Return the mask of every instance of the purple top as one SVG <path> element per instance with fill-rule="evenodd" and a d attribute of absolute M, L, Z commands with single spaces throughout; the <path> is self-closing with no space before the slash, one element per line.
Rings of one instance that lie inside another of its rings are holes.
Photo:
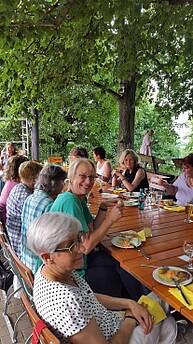
<path fill-rule="evenodd" d="M 5 184 L 1 193 L 0 198 L 0 219 L 5 225 L 6 219 L 6 205 L 7 199 L 9 195 L 10 192 L 14 186 L 18 184 L 19 183 L 13 180 L 7 180 Z"/>

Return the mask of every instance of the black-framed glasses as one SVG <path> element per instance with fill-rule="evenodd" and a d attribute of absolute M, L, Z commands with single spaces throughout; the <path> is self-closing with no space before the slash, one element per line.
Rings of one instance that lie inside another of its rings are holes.
<path fill-rule="evenodd" d="M 90 175 L 82 174 L 78 174 L 79 177 L 81 177 L 81 179 L 86 180 L 88 177 L 91 182 L 95 180 L 96 179 L 96 175 Z"/>
<path fill-rule="evenodd" d="M 80 231 L 79 233 L 78 231 L 77 239 L 74 241 L 73 241 L 71 245 L 67 247 L 68 246 L 66 246 L 62 248 L 56 248 L 54 252 L 65 252 L 73 254 L 74 252 L 74 250 L 78 249 L 79 245 L 84 241 L 86 237 L 86 233 L 82 231 Z"/>

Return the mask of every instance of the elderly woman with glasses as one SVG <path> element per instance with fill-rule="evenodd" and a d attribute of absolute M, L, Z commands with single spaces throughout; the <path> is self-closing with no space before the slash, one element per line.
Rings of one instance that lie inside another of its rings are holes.
<path fill-rule="evenodd" d="M 59 339 L 61 343 L 83 344 L 87 343 L 98 344 L 112 343 L 113 344 L 153 344 L 157 343 L 168 344 L 174 344 L 176 335 L 175 324 L 173 318 L 168 318 L 157 325 L 153 325 L 153 318 L 144 307 L 131 300 L 111 297 L 106 295 L 94 294 L 92 290 L 83 278 L 82 278 L 74 271 L 83 265 L 83 255 L 85 251 L 84 240 L 80 232 L 82 226 L 79 221 L 69 216 L 59 213 L 47 213 L 36 219 L 30 226 L 27 233 L 27 239 L 28 245 L 33 252 L 41 257 L 43 264 L 39 269 L 35 277 L 34 285 L 33 298 L 36 309 L 39 314 Z"/>
<path fill-rule="evenodd" d="M 51 207 L 50 211 L 55 212 L 62 212 L 70 215 L 78 219 L 81 224 L 83 232 L 88 233 L 84 244 L 86 256 L 84 258 L 84 266 L 78 269 L 79 274 L 85 278 L 94 291 L 107 294 L 113 296 L 117 296 L 130 295 L 134 300 L 138 299 L 144 290 L 139 282 L 134 278 L 123 270 L 115 259 L 114 259 L 107 253 L 96 246 L 103 238 L 113 223 L 121 217 L 122 209 L 119 205 L 114 206 L 107 216 L 107 206 L 104 202 L 100 204 L 98 214 L 94 220 L 87 206 L 86 197 L 93 187 L 96 174 L 95 166 L 93 162 L 87 159 L 82 158 L 76 160 L 70 165 L 68 173 L 69 183 L 69 191 L 59 195 L 58 196 Z"/>
<path fill-rule="evenodd" d="M 132 150 L 130 149 L 126 149 L 121 155 L 119 159 L 120 169 L 113 170 L 112 186 L 114 186 L 118 185 L 122 183 L 125 188 L 129 191 L 131 192 L 133 191 L 137 192 L 141 189 L 149 188 L 149 186 L 146 171 L 139 165 L 138 161 L 138 157 L 136 153 Z"/>

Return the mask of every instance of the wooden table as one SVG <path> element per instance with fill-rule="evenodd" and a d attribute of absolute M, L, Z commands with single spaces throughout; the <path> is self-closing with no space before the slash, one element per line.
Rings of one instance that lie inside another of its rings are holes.
<path fill-rule="evenodd" d="M 189 239 L 193 240 L 193 223 L 189 224 L 184 222 L 185 216 L 185 212 L 174 212 L 162 209 L 152 205 L 151 209 L 146 207 L 144 211 L 140 211 L 137 207 L 124 207 L 122 218 L 114 224 L 102 242 L 102 244 L 114 258 L 118 260 L 123 268 L 130 273 L 151 290 L 161 297 L 164 301 L 168 302 L 171 306 L 183 314 L 188 319 L 193 322 L 193 311 L 188 310 L 184 305 L 169 293 L 168 287 L 160 284 L 153 279 L 152 274 L 153 269 L 139 266 L 142 264 L 151 264 L 160 266 L 167 265 L 185 266 L 187 263 L 177 257 L 184 254 L 182 247 L 184 240 Z M 135 249 L 123 249 L 115 247 L 111 244 L 111 240 L 118 232 L 131 229 L 139 231 L 143 228 L 143 223 L 144 217 L 152 218 L 152 237 L 147 239 L 143 246 L 146 252 L 153 257 L 148 261 Z M 102 200 L 101 194 L 95 188 L 93 199 L 90 200 L 90 208 L 93 213 L 96 213 L 99 204 Z"/>

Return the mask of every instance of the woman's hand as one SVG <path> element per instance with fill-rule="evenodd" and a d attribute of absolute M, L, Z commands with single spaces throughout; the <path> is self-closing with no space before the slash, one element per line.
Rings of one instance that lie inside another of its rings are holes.
<path fill-rule="evenodd" d="M 122 177 L 122 173 L 118 170 L 113 170 L 112 175 L 112 176 L 116 176 L 120 178 Z"/>
<path fill-rule="evenodd" d="M 128 312 L 130 311 L 131 313 L 136 319 L 143 328 L 144 330 L 144 334 L 147 334 L 151 332 L 153 325 L 153 319 L 151 315 L 146 308 L 142 305 L 141 305 L 134 301 L 132 301 L 132 302 L 130 305 L 130 309 Z M 127 312 L 126 313 L 127 315 Z"/>
<path fill-rule="evenodd" d="M 108 215 L 108 219 L 111 223 L 112 224 L 118 220 L 120 218 L 121 218 L 123 210 L 123 202 L 119 201 L 112 209 Z"/>

